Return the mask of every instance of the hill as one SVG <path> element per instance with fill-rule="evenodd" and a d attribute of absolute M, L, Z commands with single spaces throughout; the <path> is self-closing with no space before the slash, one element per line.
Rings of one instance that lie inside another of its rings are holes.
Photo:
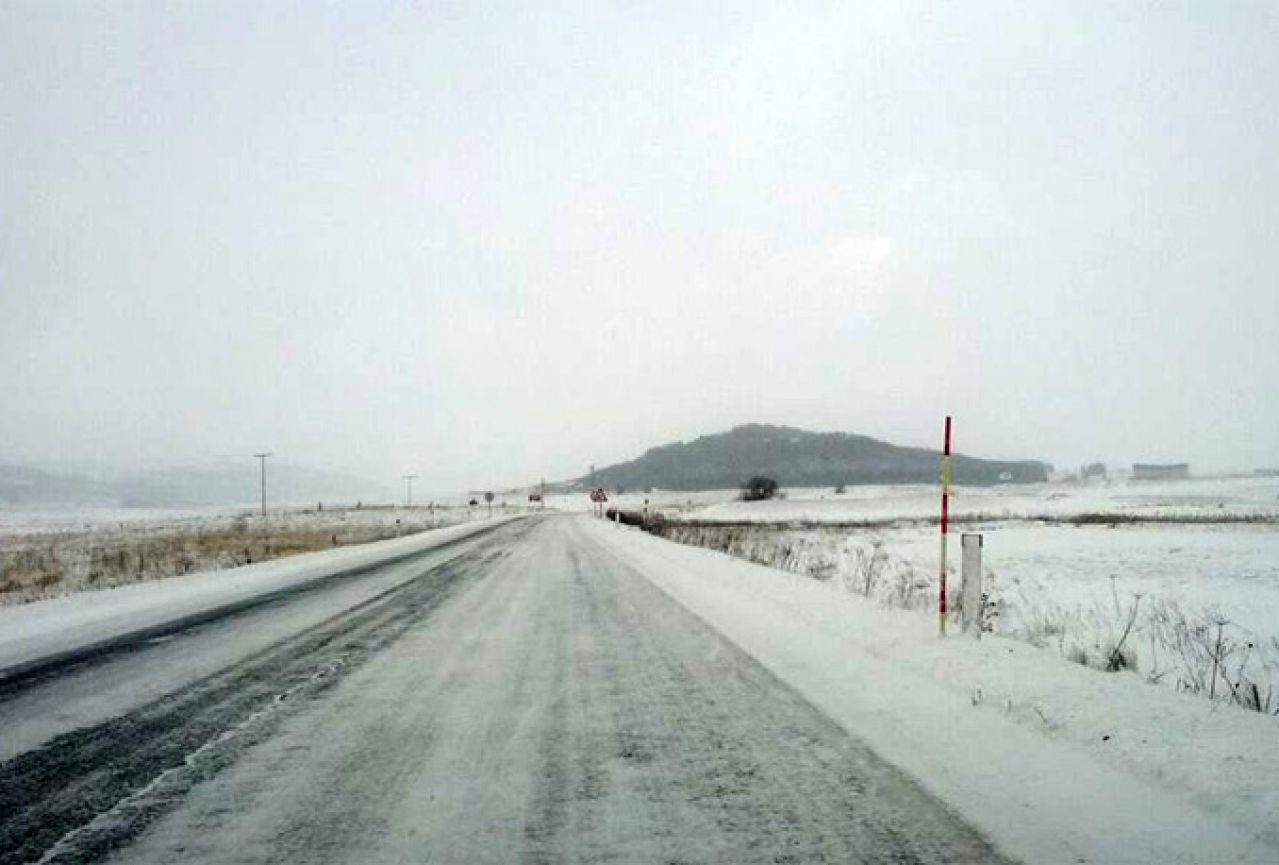
<path fill-rule="evenodd" d="M 930 449 L 902 447 L 866 436 L 841 433 L 815 433 L 788 427 L 751 424 L 737 427 L 728 432 L 701 437 L 689 443 L 678 442 L 651 449 L 637 459 L 596 470 L 596 484 L 607 488 L 688 490 L 737 488 L 752 475 L 761 474 L 777 480 L 782 486 L 825 486 L 882 483 L 933 483 L 938 482 L 940 453 Z M 1046 464 L 1035 461 L 997 461 L 954 455 L 953 478 L 959 484 L 987 485 L 1005 481 L 1023 483 L 1047 480 Z M 577 480 L 579 487 L 590 484 L 589 476 Z"/>
<path fill-rule="evenodd" d="M 0 507 L 36 507 L 62 503 L 85 505 L 111 505 L 116 501 L 105 483 L 86 475 L 47 471 L 26 466 L 0 465 Z"/>
<path fill-rule="evenodd" d="M 98 471 L 94 472 L 53 471 L 22 466 L 0 465 L 0 507 L 35 508 L 81 506 L 104 507 L 214 507 L 255 505 L 259 495 L 259 469 L 256 462 L 248 459 L 141 472 Z M 396 488 L 348 475 L 274 461 L 267 465 L 268 499 L 275 504 L 304 504 L 318 502 L 395 501 Z"/>

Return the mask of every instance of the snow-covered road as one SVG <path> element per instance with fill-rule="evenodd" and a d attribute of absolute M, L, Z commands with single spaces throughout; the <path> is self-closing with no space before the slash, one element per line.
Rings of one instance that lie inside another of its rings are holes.
<path fill-rule="evenodd" d="M 104 702 L 122 711 L 17 752 L 0 767 L 0 862 L 46 861 L 195 862 L 999 862 L 1002 857 L 980 833 L 620 558 L 582 517 L 522 520 L 496 529 L 448 557 L 425 558 L 412 579 L 210 672 L 202 666 L 139 705 L 111 694 L 144 686 L 111 670 L 146 658 L 189 657 L 198 633 L 147 644 L 96 667 Z M 58 719 L 59 674 L 9 695 L 6 702 Z M 86 679 L 70 690 L 83 700 Z"/>

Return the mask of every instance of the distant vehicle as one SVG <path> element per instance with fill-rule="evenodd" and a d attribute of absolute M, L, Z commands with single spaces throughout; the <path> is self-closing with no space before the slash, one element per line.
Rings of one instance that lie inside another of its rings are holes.
<path fill-rule="evenodd" d="M 528 495 L 528 502 L 533 503 L 540 503 L 543 499 L 542 494 L 534 492 Z"/>

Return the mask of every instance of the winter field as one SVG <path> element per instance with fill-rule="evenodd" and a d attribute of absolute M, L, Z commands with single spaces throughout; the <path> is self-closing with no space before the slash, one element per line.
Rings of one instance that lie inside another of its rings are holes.
<path fill-rule="evenodd" d="M 442 506 L 384 506 L 296 508 L 269 510 L 265 521 L 254 511 L 241 508 L 203 511 L 132 509 L 21 511 L 0 509 L 0 604 L 24 603 L 44 598 L 244 565 L 329 548 L 377 541 L 465 522 L 488 514 L 488 508 L 453 504 Z M 515 512 L 505 505 L 495 505 L 494 514 Z"/>
<path fill-rule="evenodd" d="M 1040 520 L 1214 522 L 1279 521 L 1279 477 L 1241 477 L 1159 482 L 1121 480 L 1083 483 L 1074 482 L 953 488 L 951 498 L 951 516 L 957 522 L 1012 520 L 1017 521 Z M 741 502 L 734 491 L 688 493 L 656 492 L 649 496 L 655 508 L 701 521 L 789 523 L 881 524 L 915 520 L 937 520 L 939 491 L 937 485 L 869 485 L 848 487 L 838 495 L 832 488 L 784 490 L 784 497 L 762 502 Z M 626 508 L 643 502 L 644 494 L 626 494 L 620 498 Z"/>
<path fill-rule="evenodd" d="M 957 490 L 952 499 L 952 533 L 949 569 L 953 608 L 959 581 L 959 536 L 966 532 L 982 533 L 987 630 L 1057 650 L 1063 657 L 1090 667 L 1131 669 L 1150 681 L 1272 713 L 1279 712 L 1279 478 L 1228 478 L 1167 482 L 1056 483 Z M 896 608 L 935 609 L 939 544 L 937 487 L 911 486 L 850 487 L 839 496 L 832 490 L 785 490 L 785 498 L 761 502 L 739 502 L 732 493 L 659 493 L 615 497 L 623 510 L 641 510 L 647 497 L 650 511 L 666 519 L 663 536 L 822 580 Z"/>

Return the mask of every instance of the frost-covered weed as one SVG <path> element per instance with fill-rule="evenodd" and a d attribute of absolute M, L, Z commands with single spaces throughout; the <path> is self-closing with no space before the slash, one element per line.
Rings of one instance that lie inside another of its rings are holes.
<path fill-rule="evenodd" d="M 846 531 L 821 528 L 794 529 L 765 524 L 745 525 L 690 525 L 671 522 L 654 528 L 655 532 L 670 540 L 720 551 L 751 562 L 806 575 L 825 582 L 831 582 L 845 591 L 866 597 L 891 608 L 914 609 L 931 604 L 932 576 L 923 573 L 912 563 L 890 553 L 881 537 L 873 534 L 848 539 Z"/>
<path fill-rule="evenodd" d="M 1213 609 L 1187 610 L 1176 599 L 1132 595 L 1125 607 L 1122 602 L 1069 608 L 1046 599 L 1046 592 L 1034 599 L 1022 588 L 1012 617 L 1003 624 L 1002 633 L 1045 648 L 1055 644 L 1062 656 L 1074 662 L 1111 672 L 1134 671 L 1153 684 L 1168 684 L 1180 691 L 1199 694 L 1210 699 L 1230 702 L 1255 711 L 1279 715 L 1279 639 L 1264 641 Z"/>

